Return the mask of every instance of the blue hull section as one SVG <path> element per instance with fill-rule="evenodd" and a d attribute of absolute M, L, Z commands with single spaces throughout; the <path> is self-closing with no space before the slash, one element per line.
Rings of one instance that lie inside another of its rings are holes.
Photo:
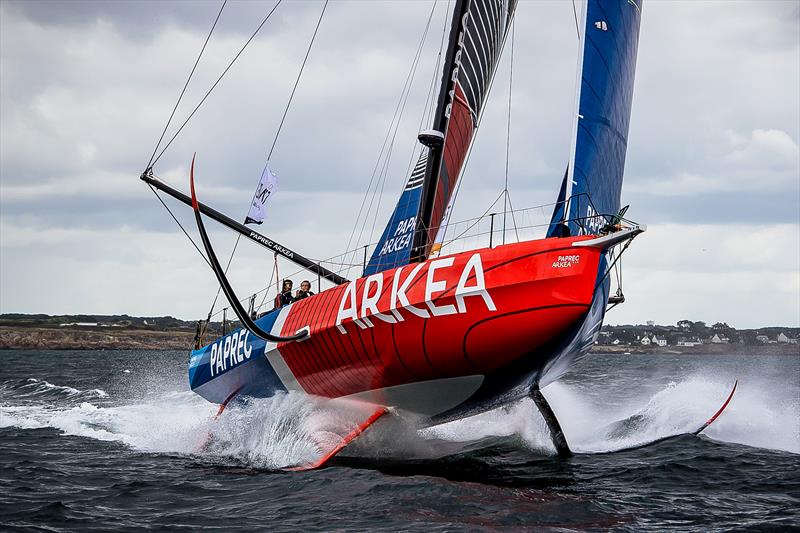
<path fill-rule="evenodd" d="M 210 402 L 221 404 L 238 395 L 257 397 L 269 397 L 278 392 L 285 392 L 286 389 L 264 354 L 268 343 L 244 329 L 239 329 L 198 350 L 192 351 L 189 363 L 189 380 L 191 389 Z M 280 310 L 275 310 L 255 321 L 264 331 L 271 331 L 274 326 Z"/>

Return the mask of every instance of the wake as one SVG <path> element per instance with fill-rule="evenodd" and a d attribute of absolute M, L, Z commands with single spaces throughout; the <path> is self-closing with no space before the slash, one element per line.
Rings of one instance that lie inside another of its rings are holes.
<path fill-rule="evenodd" d="M 66 435 L 118 442 L 140 452 L 186 455 L 219 465 L 238 465 L 273 470 L 311 462 L 356 426 L 373 407 L 351 402 L 332 402 L 286 393 L 267 399 L 253 399 L 230 406 L 218 420 L 213 417 L 218 408 L 188 391 L 164 393 L 140 403 L 113 405 L 113 398 L 100 389 L 81 390 L 32 378 L 25 381 L 0 383 L 0 428 L 38 429 L 51 427 Z M 560 420 L 571 449 L 577 453 L 606 453 L 642 445 L 668 437 L 692 432 L 720 407 L 732 385 L 724 379 L 697 375 L 672 383 L 649 397 L 626 400 L 623 405 L 609 405 L 574 386 L 556 383 L 542 389 Z M 345 450 L 344 454 L 388 460 L 433 459 L 468 452 L 502 438 L 513 438 L 535 454 L 555 455 L 545 423 L 530 399 L 516 404 L 466 419 L 420 430 L 416 421 L 408 416 L 387 416 Z M 770 390 L 765 384 L 743 379 L 727 411 L 702 434 L 710 439 L 800 454 L 800 401 L 787 391 Z"/>

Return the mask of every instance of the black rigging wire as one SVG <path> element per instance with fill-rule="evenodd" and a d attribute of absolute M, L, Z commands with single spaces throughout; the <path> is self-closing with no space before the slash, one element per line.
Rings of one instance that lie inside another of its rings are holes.
<path fill-rule="evenodd" d="M 152 191 L 164 207 L 186 236 L 204 260 L 210 267 L 211 264 L 190 235 L 188 233 L 181 223 L 177 218 L 172 211 L 163 200 L 156 190 L 152 185 L 148 184 L 148 185 Z"/>
<path fill-rule="evenodd" d="M 392 133 L 393 128 L 396 128 L 395 123 L 396 119 L 399 123 L 398 112 L 402 115 L 401 103 L 403 103 L 405 92 L 415 69 L 430 23 L 431 18 L 435 9 L 436 2 L 434 1 L 420 44 L 407 77 L 388 129 L 382 145 L 367 188 L 366 189 L 345 250 L 349 251 L 361 218 L 362 213 L 374 181 L 378 172 L 383 155 Z M 371 201 L 362 224 L 357 243 L 360 242 L 371 209 L 372 203 Z M 357 248 L 352 250 L 350 263 L 353 263 L 353 258 L 358 250 Z M 352 267 L 351 265 L 347 270 L 348 274 Z"/>
<path fill-rule="evenodd" d="M 288 100 L 268 154 L 267 159 L 262 174 L 268 169 L 269 162 L 275 147 L 298 86 L 316 37 L 329 0 L 325 0 L 324 4 L 308 47 Z M 241 238 L 241 234 L 238 234 L 235 243 L 225 268 L 226 275 L 231 264 Z M 218 289 L 209 312 L 210 318 L 222 289 L 221 285 Z M 251 203 L 255 197 L 255 190 Z"/>
<path fill-rule="evenodd" d="M 184 95 L 189 83 L 204 52 L 223 10 L 228 0 L 224 0 L 215 19 L 188 77 L 182 89 L 174 107 L 154 149 L 146 168 L 150 168 L 152 166 L 154 158 L 179 105 Z"/>
<path fill-rule="evenodd" d="M 389 170 L 389 165 L 392 154 L 402 115 L 402 110 L 401 115 L 396 123 L 395 128 L 381 175 L 379 176 L 380 190 L 377 194 L 378 201 L 372 223 L 369 240 L 374 241 L 374 231 L 385 185 Z M 417 54 L 412 70 L 410 79 L 403 103 L 404 110 L 408 100 L 415 75 L 417 69 L 428 31 L 435 9 L 436 2 L 434 2 Z"/>
<path fill-rule="evenodd" d="M 175 133 L 153 161 L 150 166 L 155 165 L 176 138 L 206 100 L 211 93 L 216 87 L 252 41 L 256 36 L 264 25 L 269 19 L 283 0 L 278 0 L 246 42 L 230 62 L 211 87 Z"/>
<path fill-rule="evenodd" d="M 580 30 L 577 12 L 575 4 L 575 0 L 572 0 L 572 5 L 575 23 L 577 35 L 578 39 L 580 39 Z"/>

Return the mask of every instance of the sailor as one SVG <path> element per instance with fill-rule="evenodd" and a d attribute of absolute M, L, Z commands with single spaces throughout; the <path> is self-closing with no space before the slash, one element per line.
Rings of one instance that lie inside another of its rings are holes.
<path fill-rule="evenodd" d="M 307 280 L 303 280 L 300 285 L 300 289 L 295 293 L 294 301 L 298 301 L 313 295 L 315 293 L 311 291 L 311 283 Z"/>
<path fill-rule="evenodd" d="M 282 290 L 276 297 L 274 301 L 275 310 L 289 304 L 293 301 L 291 290 L 293 286 L 293 282 L 289 279 L 285 279 L 283 282 Z"/>

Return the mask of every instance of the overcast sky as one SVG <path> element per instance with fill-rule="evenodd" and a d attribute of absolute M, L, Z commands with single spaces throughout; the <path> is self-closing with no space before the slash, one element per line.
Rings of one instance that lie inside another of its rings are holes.
<path fill-rule="evenodd" d="M 204 317 L 217 289 L 214 275 L 139 178 L 220 5 L 216 2 L 5 2 L 0 3 L 0 312 L 167 314 L 188 319 Z M 800 326 L 800 9 L 798 1 L 645 1 L 623 197 L 630 218 L 649 226 L 624 256 L 626 303 L 609 312 L 608 323 L 674 323 L 681 319 L 727 322 L 736 327 Z M 325 258 L 344 251 L 433 3 L 423 1 L 331 2 L 270 163 L 280 177 L 280 190 L 260 231 L 313 258 Z M 197 152 L 196 178 L 201 199 L 236 218 L 243 218 L 323 3 L 310 1 L 283 3 L 155 167 L 156 174 L 186 191 L 191 154 Z M 515 208 L 554 202 L 568 156 L 574 99 L 577 40 L 570 1 L 521 1 L 517 12 L 514 48 L 509 187 Z M 465 175 L 453 221 L 482 214 L 503 187 L 510 55 L 507 47 Z M 376 240 L 405 180 L 438 51 L 447 1 L 438 3 L 397 136 L 379 204 L 374 202 L 361 243 Z M 176 115 L 182 122 L 274 3 L 229 2 Z M 259 247 L 242 242 L 230 273 L 241 296 L 265 286 L 273 259 Z M 221 255 L 227 257 L 236 236 L 217 228 L 211 235 Z M 167 200 L 194 236 L 190 209 Z"/>

